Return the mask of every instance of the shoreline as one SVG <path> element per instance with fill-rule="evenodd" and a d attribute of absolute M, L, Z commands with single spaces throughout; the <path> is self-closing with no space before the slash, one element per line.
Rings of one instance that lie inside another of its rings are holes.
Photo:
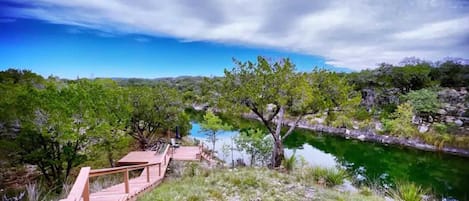
<path fill-rule="evenodd" d="M 391 136 L 383 134 L 378 134 L 373 131 L 366 131 L 358 129 L 338 128 L 324 125 L 320 124 L 313 125 L 302 122 L 299 122 L 296 128 L 319 132 L 325 132 L 334 135 L 342 137 L 346 139 L 354 139 L 362 141 L 378 143 L 386 145 L 397 145 L 424 151 L 439 152 L 458 156 L 467 157 L 469 158 L 469 150 L 458 148 L 446 146 L 442 147 L 441 149 L 433 145 L 428 144 L 418 139 L 409 139 L 398 137 Z M 246 114 L 241 116 L 245 118 L 261 121 L 258 117 L 253 115 Z M 285 126 L 290 126 L 293 122 L 286 120 Z"/>

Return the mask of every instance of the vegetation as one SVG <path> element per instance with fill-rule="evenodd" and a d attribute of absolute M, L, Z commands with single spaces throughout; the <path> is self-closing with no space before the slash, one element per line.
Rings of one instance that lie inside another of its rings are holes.
<path fill-rule="evenodd" d="M 272 138 L 261 129 L 248 129 L 240 132 L 240 134 L 234 139 L 236 144 L 237 150 L 245 152 L 250 155 L 250 166 L 258 164 L 263 166 L 268 163 L 269 159 L 270 159 L 272 150 L 273 142 Z"/>
<path fill-rule="evenodd" d="M 413 109 L 412 105 L 408 103 L 404 103 L 404 104 L 399 105 L 396 112 L 392 114 L 393 119 L 389 120 L 385 119 L 384 122 L 384 127 L 386 132 L 392 134 L 392 135 L 410 137 L 417 133 L 417 132 L 416 128 L 412 125 Z"/>
<path fill-rule="evenodd" d="M 312 169 L 309 173 L 302 172 L 300 177 L 295 173 L 294 158 L 284 158 L 283 143 L 298 125 L 319 119 L 328 126 L 369 130 L 375 128 L 374 123 L 380 120 L 383 124 L 383 133 L 405 138 L 417 138 L 440 148 L 447 146 L 469 148 L 469 138 L 460 122 L 446 121 L 443 109 L 466 106 L 462 101 L 468 101 L 468 95 L 462 100 L 453 97 L 456 106 L 450 105 L 439 96 L 439 90 L 447 87 L 452 88 L 469 87 L 469 66 L 454 60 L 432 63 L 412 58 L 397 66 L 382 63 L 377 69 L 348 73 L 336 73 L 316 68 L 309 72 L 298 72 L 290 60 L 271 61 L 259 56 L 256 62 L 235 61 L 235 68 L 225 70 L 225 76 L 212 78 L 196 77 L 165 78 L 152 80 L 138 79 L 91 79 L 64 80 L 56 77 L 44 78 L 30 71 L 10 69 L 0 72 L 0 154 L 2 168 L 30 164 L 35 165 L 41 174 L 38 185 L 44 183 L 58 195 L 79 166 L 88 165 L 95 167 L 114 166 L 116 158 L 136 147 L 143 150 L 151 147 L 159 138 L 170 137 L 178 129 L 183 136 L 190 130 L 190 120 L 184 110 L 194 106 L 219 112 L 223 115 L 251 116 L 260 119 L 264 129 L 245 129 L 235 140 L 238 149 L 250 154 L 251 164 L 266 165 L 276 168 L 282 166 L 294 174 L 286 177 L 309 178 L 317 184 L 323 182 L 327 186 L 339 185 L 346 176 L 341 170 Z M 218 131 L 229 129 L 213 112 L 207 112 L 201 127 L 207 132 L 214 148 Z M 426 192 L 411 185 L 403 185 L 392 194 L 405 200 L 409 197 L 418 197 Z M 423 117 L 430 127 L 426 133 L 418 132 L 414 114 Z M 195 199 L 221 196 L 213 191 L 213 195 L 193 194 Z M 252 180 L 238 180 L 232 184 L 255 185 Z M 464 112 L 457 111 L 450 115 L 467 115 L 467 107 Z M 202 182 L 198 175 L 194 172 L 194 182 Z M 214 177 L 224 177 L 222 173 L 214 173 Z M 37 195 L 28 195 L 32 199 L 37 199 Z M 255 188 L 265 188 L 262 183 Z M 275 189 L 274 184 L 264 184 Z M 31 192 L 36 187 L 30 186 Z M 401 189 L 409 189 L 409 193 Z"/>
<path fill-rule="evenodd" d="M 200 124 L 202 132 L 206 133 L 209 142 L 211 142 L 212 146 L 212 152 L 214 155 L 215 151 L 215 146 L 217 139 L 217 133 L 220 131 L 226 130 L 230 130 L 231 126 L 224 124 L 220 118 L 216 116 L 213 112 L 209 111 L 208 110 L 204 116 L 204 120 Z"/>
<path fill-rule="evenodd" d="M 260 118 L 264 126 L 272 136 L 274 143 L 273 152 L 271 162 L 271 167 L 279 167 L 284 157 L 283 145 L 282 141 L 290 135 L 305 115 L 317 113 L 321 111 L 329 111 L 336 107 L 347 104 L 352 100 L 359 100 L 359 96 L 356 96 L 351 87 L 347 84 L 345 79 L 340 78 L 337 74 L 321 70 L 315 70 L 310 73 L 296 73 L 294 64 L 288 59 L 276 62 L 270 62 L 266 59 L 262 57 L 258 57 L 257 63 L 235 61 L 236 67 L 231 70 L 225 70 L 225 78 L 220 92 L 219 103 L 218 107 L 233 113 L 244 113 L 250 111 Z M 287 131 L 282 131 L 282 126 L 289 122 L 287 115 L 294 116 L 294 120 L 290 120 L 290 125 Z"/>
<path fill-rule="evenodd" d="M 400 182 L 396 182 L 396 187 L 388 190 L 388 192 L 389 196 L 398 201 L 415 201 L 430 200 L 424 198 L 429 197 L 430 193 L 430 191 L 412 183 Z"/>
<path fill-rule="evenodd" d="M 186 134 L 190 126 L 188 117 L 184 113 L 181 101 L 178 101 L 175 90 L 165 86 L 125 88 L 117 85 L 114 81 L 107 79 L 97 79 L 93 80 L 83 79 L 70 81 L 62 80 L 52 77 L 45 79 L 29 71 L 9 70 L 0 73 L 0 113 L 0 141 L 2 142 L 1 153 L 8 153 L 8 157 L 1 159 L 11 166 L 22 164 L 29 164 L 36 165 L 41 174 L 41 181 L 45 181 L 49 189 L 54 189 L 55 193 L 61 193 L 63 185 L 69 181 L 74 168 L 84 164 L 101 164 L 93 167 L 106 167 L 113 166 L 115 158 L 132 147 L 131 136 L 138 140 L 141 148 L 158 135 L 163 135 L 179 125 L 181 133 Z M 138 134 L 143 134 L 144 138 L 137 138 Z"/>
<path fill-rule="evenodd" d="M 440 102 L 439 102 L 437 93 L 435 91 L 428 89 L 419 89 L 421 90 L 412 91 L 404 95 L 403 96 L 403 101 L 409 101 L 412 106 L 415 111 L 416 111 L 418 115 L 422 116 L 426 116 L 433 115 L 437 112 L 439 107 L 440 107 Z"/>
<path fill-rule="evenodd" d="M 142 201 L 151 200 L 163 200 L 167 201 L 178 200 L 274 200 L 358 200 L 362 201 L 373 200 L 385 200 L 374 194 L 365 196 L 358 193 L 343 193 L 331 188 L 324 188 L 319 185 L 314 180 L 301 179 L 299 172 L 292 172 L 292 174 L 284 174 L 276 171 L 263 168 L 241 168 L 230 171 L 224 169 L 205 171 L 200 171 L 193 177 L 186 177 L 178 178 L 165 182 L 151 192 L 144 195 L 138 199 Z"/>

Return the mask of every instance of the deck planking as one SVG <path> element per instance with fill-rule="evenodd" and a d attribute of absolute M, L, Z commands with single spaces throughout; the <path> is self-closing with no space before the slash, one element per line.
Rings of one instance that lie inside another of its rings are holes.
<path fill-rule="evenodd" d="M 129 180 L 129 194 L 124 193 L 125 187 L 124 183 L 120 183 L 90 194 L 90 200 L 95 201 L 119 201 L 134 200 L 141 193 L 160 184 L 165 176 L 166 171 L 171 160 L 192 161 L 201 160 L 201 155 L 199 146 L 183 146 L 178 148 L 177 148 L 165 158 L 164 154 L 160 154 L 154 151 L 139 151 L 131 152 L 118 161 L 118 165 L 131 165 L 161 162 L 161 175 L 159 175 L 159 167 L 157 166 L 146 167 L 138 177 Z M 150 182 L 147 182 L 147 168 L 150 168 Z"/>

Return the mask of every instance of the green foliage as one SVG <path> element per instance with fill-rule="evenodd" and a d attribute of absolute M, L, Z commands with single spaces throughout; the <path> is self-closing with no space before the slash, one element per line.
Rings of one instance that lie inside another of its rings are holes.
<path fill-rule="evenodd" d="M 404 101 L 408 101 L 413 107 L 417 113 L 418 114 L 422 116 L 425 115 L 430 115 L 435 114 L 438 110 L 440 106 L 437 93 L 434 91 L 427 89 L 419 89 L 421 90 L 412 91 L 408 93 L 402 97 Z"/>
<path fill-rule="evenodd" d="M 299 73 L 295 72 L 295 66 L 289 59 L 285 59 L 275 62 L 271 62 L 262 57 L 258 57 L 257 63 L 235 61 L 236 67 L 231 70 L 225 70 L 225 78 L 219 94 L 221 94 L 219 101 L 218 107 L 228 111 L 228 113 L 241 113 L 251 112 L 261 119 L 262 123 L 272 136 L 274 140 L 275 147 L 273 150 L 272 166 L 276 167 L 280 166 L 283 156 L 282 140 L 286 138 L 291 133 L 303 116 L 329 110 L 338 107 L 342 107 L 346 108 L 359 103 L 360 97 L 353 91 L 353 87 L 348 84 L 346 80 L 337 74 L 323 70 L 316 69 L 310 73 Z M 282 132 L 281 126 L 287 115 L 297 118 L 292 128 L 285 132 Z M 276 117 L 279 122 L 275 123 L 273 121 Z"/>
<path fill-rule="evenodd" d="M 383 124 L 384 130 L 392 135 L 406 137 L 411 137 L 417 134 L 417 129 L 412 125 L 413 109 L 412 105 L 409 103 L 404 103 L 400 105 L 399 105 L 396 112 L 391 115 L 395 119 L 387 120 L 388 119 L 383 120 Z"/>
<path fill-rule="evenodd" d="M 430 195 L 430 190 L 422 188 L 422 187 L 417 185 L 413 183 L 401 182 L 396 182 L 395 188 L 391 189 L 389 189 L 388 194 L 389 196 L 395 200 L 400 201 L 420 201 L 424 200 L 424 196 L 426 196 Z"/>
<path fill-rule="evenodd" d="M 15 81 L 17 86 L 9 86 L 8 79 L 5 83 L 0 84 L 5 88 L 7 93 L 12 92 L 6 101 L 1 101 L 2 108 L 11 111 L 22 111 L 10 113 L 10 118 L 2 118 L 1 121 L 14 127 L 16 121 L 20 126 L 19 131 L 5 131 L 13 136 L 21 161 L 37 165 L 46 181 L 52 186 L 60 190 L 62 185 L 67 179 L 72 169 L 85 161 L 90 147 L 95 146 L 105 141 L 112 144 L 117 137 L 110 134 L 98 135 L 104 131 L 124 129 L 126 122 L 125 104 L 119 104 L 110 101 L 119 101 L 119 95 L 115 95 L 113 89 L 109 88 L 103 83 L 86 80 L 78 80 L 66 83 L 53 79 L 43 82 L 39 85 L 27 82 Z M 122 118 L 117 117 L 122 114 Z"/>
<path fill-rule="evenodd" d="M 334 186 L 342 184 L 344 180 L 348 177 L 348 175 L 346 171 L 342 169 L 333 168 L 313 167 L 308 170 L 307 177 L 312 179 L 313 180 L 317 183 L 321 184 L 325 184 L 327 186 Z"/>
<path fill-rule="evenodd" d="M 139 146 L 143 150 L 159 136 L 176 130 L 176 127 L 179 127 L 180 133 L 183 135 L 187 134 L 190 128 L 189 116 L 185 114 L 183 101 L 176 90 L 164 85 L 160 84 L 153 87 L 142 86 L 129 88 L 129 98 L 132 105 L 132 114 L 130 119 L 131 125 L 131 132 L 128 133 L 139 142 Z"/>
<path fill-rule="evenodd" d="M 446 87 L 468 87 L 469 85 L 469 65 L 460 63 L 461 62 L 453 61 L 448 61 L 441 63 L 437 68 L 433 68 L 431 74 L 432 79 L 435 80 L 439 81 L 441 86 Z"/>
<path fill-rule="evenodd" d="M 253 165 L 258 164 L 262 164 L 260 165 L 266 164 L 271 154 L 272 149 L 273 145 L 273 141 L 271 137 L 265 134 L 265 132 L 260 129 L 250 129 L 241 131 L 239 135 L 234 139 L 237 149 L 237 150 L 245 152 L 251 156 L 251 160 L 250 164 Z"/>
<path fill-rule="evenodd" d="M 208 141 L 212 143 L 212 150 L 214 153 L 215 149 L 215 145 L 217 140 L 217 133 L 220 131 L 226 130 L 230 130 L 231 126 L 222 122 L 222 120 L 212 112 L 208 110 L 204 116 L 204 120 L 200 123 L 201 131 L 205 133 L 207 135 Z"/>
<path fill-rule="evenodd" d="M 438 133 L 440 134 L 444 134 L 447 133 L 448 129 L 448 128 L 445 124 L 441 123 L 435 123 L 433 124 L 432 125 L 433 129 Z"/>
<path fill-rule="evenodd" d="M 284 158 L 283 162 L 282 163 L 283 167 L 288 171 L 286 172 L 290 172 L 294 170 L 296 162 L 297 162 L 297 159 L 295 155 L 295 152 L 289 157 Z"/>

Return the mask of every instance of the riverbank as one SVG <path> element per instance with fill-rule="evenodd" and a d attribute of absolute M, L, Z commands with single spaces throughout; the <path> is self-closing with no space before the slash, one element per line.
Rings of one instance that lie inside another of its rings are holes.
<path fill-rule="evenodd" d="M 319 132 L 322 132 L 339 136 L 343 137 L 347 139 L 353 139 L 390 145 L 397 145 L 420 150 L 436 152 L 441 152 L 465 157 L 469 157 L 469 150 L 447 146 L 439 147 L 426 143 L 421 140 L 416 138 L 412 139 L 405 138 L 392 136 L 384 134 L 379 134 L 372 130 L 368 130 L 366 131 L 358 129 L 338 128 L 324 125 L 320 124 L 311 124 L 304 121 L 298 123 L 297 129 L 298 128 Z M 253 115 L 246 114 L 242 116 L 249 119 L 260 120 L 257 116 Z M 289 126 L 293 124 L 293 121 L 289 120 L 285 120 L 285 125 Z"/>

